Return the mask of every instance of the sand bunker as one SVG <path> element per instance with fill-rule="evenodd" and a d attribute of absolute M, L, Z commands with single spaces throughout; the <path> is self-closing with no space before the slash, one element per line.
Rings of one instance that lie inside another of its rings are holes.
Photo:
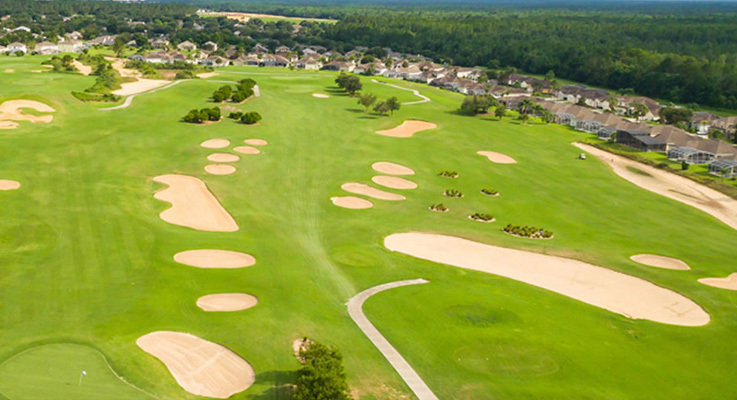
<path fill-rule="evenodd" d="M 392 129 L 379 131 L 375 133 L 386 136 L 404 138 L 412 137 L 416 133 L 425 130 L 437 128 L 436 124 L 431 123 L 423 121 L 411 120 L 407 120 L 397 127 Z"/>
<path fill-rule="evenodd" d="M 344 196 L 342 197 L 330 197 L 333 204 L 337 206 L 349 209 L 367 209 L 373 207 L 373 202 L 360 198 L 352 196 Z"/>
<path fill-rule="evenodd" d="M 629 258 L 638 263 L 654 267 L 675 270 L 690 270 L 689 265 L 682 261 L 674 258 L 656 255 L 646 254 L 642 254 L 638 255 L 635 255 Z"/>
<path fill-rule="evenodd" d="M 699 209 L 713 216 L 732 228 L 737 230 L 737 200 L 731 198 L 724 194 L 686 178 L 654 167 L 636 162 L 607 152 L 585 144 L 574 143 L 575 146 L 595 156 L 610 166 L 616 174 L 640 187 Z M 648 173 L 644 175 L 631 171 L 628 167 L 635 168 Z"/>
<path fill-rule="evenodd" d="M 351 193 L 363 195 L 377 199 L 381 200 L 396 201 L 403 200 L 406 198 L 404 196 L 396 194 L 383 191 L 369 186 L 365 184 L 352 182 L 349 182 L 342 185 L 341 189 Z"/>
<path fill-rule="evenodd" d="M 256 146 L 263 146 L 268 145 L 268 142 L 266 140 L 258 139 L 246 139 L 248 140 L 244 140 L 244 143 L 249 145 Z"/>
<path fill-rule="evenodd" d="M 3 71 L 6 73 L 13 73 L 16 71 L 13 69 L 8 68 Z"/>
<path fill-rule="evenodd" d="M 121 89 L 116 90 L 111 92 L 113 94 L 121 96 L 126 96 L 133 95 L 141 93 L 164 86 L 172 82 L 171 81 L 154 79 L 139 79 L 138 81 L 126 83 L 121 84 Z"/>
<path fill-rule="evenodd" d="M 204 148 L 213 149 L 217 149 L 224 148 L 230 145 L 230 141 L 226 139 L 223 139 L 218 138 L 214 139 L 206 140 L 199 145 Z"/>
<path fill-rule="evenodd" d="M 236 155 L 225 153 L 215 153 L 208 156 L 207 160 L 214 162 L 234 162 L 239 161 L 240 157 Z"/>
<path fill-rule="evenodd" d="M 112 67 L 117 71 L 118 71 L 121 76 L 125 78 L 129 77 L 140 78 L 142 74 L 138 70 L 134 69 L 128 69 L 124 67 L 128 60 L 119 58 L 105 57 L 105 59 L 112 62 Z"/>
<path fill-rule="evenodd" d="M 400 233 L 386 237 L 384 243 L 386 248 L 425 260 L 497 275 L 512 279 L 555 292 L 574 299 L 635 319 L 646 319 L 662 323 L 685 326 L 700 326 L 709 323 L 710 317 L 699 305 L 682 295 L 639 278 L 575 260 L 488 245 L 450 236 L 420 233 Z"/>
<path fill-rule="evenodd" d="M 1 180 L 0 178 L 0 191 L 10 190 L 14 190 L 20 188 L 21 184 L 19 182 L 10 180 Z"/>
<path fill-rule="evenodd" d="M 219 164 L 211 164 L 204 167 L 205 171 L 210 174 L 215 175 L 228 175 L 234 173 L 237 168 L 231 165 Z"/>
<path fill-rule="evenodd" d="M 516 160 L 504 154 L 491 151 L 478 151 L 477 154 L 487 157 L 491 161 L 495 163 L 504 164 L 517 164 Z"/>
<path fill-rule="evenodd" d="M 372 176 L 372 181 L 377 184 L 382 186 L 394 189 L 414 189 L 418 187 L 416 183 L 402 178 L 390 176 Z"/>
<path fill-rule="evenodd" d="M 19 124 L 13 121 L 28 121 L 34 123 L 50 123 L 53 119 L 53 115 L 45 115 L 39 116 L 22 113 L 22 109 L 26 108 L 35 110 L 39 112 L 55 112 L 55 109 L 41 102 L 29 100 L 9 100 L 0 104 L 0 129 L 12 129 L 17 128 Z"/>
<path fill-rule="evenodd" d="M 230 232 L 236 232 L 239 228 L 232 216 L 224 209 L 202 181 L 191 176 L 170 174 L 155 177 L 154 181 L 170 186 L 154 195 L 156 199 L 171 203 L 172 207 L 162 212 L 160 218 L 169 223 L 203 231 Z"/>
<path fill-rule="evenodd" d="M 83 64 L 77 60 L 72 60 L 72 64 L 82 75 L 86 76 L 90 75 L 93 71 L 92 67 Z"/>
<path fill-rule="evenodd" d="M 314 92 L 312 96 L 316 98 L 329 98 L 329 96 L 324 94 L 315 93 Z"/>
<path fill-rule="evenodd" d="M 248 146 L 238 146 L 240 147 L 236 147 L 232 150 L 239 153 L 251 155 L 258 154 L 260 153 L 260 150 L 254 147 Z"/>
<path fill-rule="evenodd" d="M 247 267 L 254 265 L 256 261 L 254 257 L 248 254 L 239 252 L 224 250 L 218 250 L 203 249 L 199 250 L 191 250 L 178 253 L 173 257 L 175 261 L 182 264 L 199 268 L 233 269 Z"/>
<path fill-rule="evenodd" d="M 737 290 L 737 273 L 734 273 L 725 278 L 702 278 L 697 281 L 701 283 L 710 286 L 723 289 L 732 290 Z"/>
<path fill-rule="evenodd" d="M 377 162 L 372 164 L 372 168 L 376 171 L 384 174 L 391 175 L 413 175 L 416 173 L 411 169 L 401 165 L 389 162 Z"/>
<path fill-rule="evenodd" d="M 220 73 L 214 72 L 207 72 L 209 73 L 204 73 L 196 74 L 197 77 L 201 79 L 205 79 L 217 76 Z"/>
<path fill-rule="evenodd" d="M 196 303 L 198 307 L 205 311 L 212 312 L 231 312 L 244 310 L 253 307 L 258 303 L 258 299 L 254 296 L 242 293 L 223 293 L 221 294 L 217 294 L 207 295 L 199 298 Z"/>
<path fill-rule="evenodd" d="M 196 395 L 217 398 L 227 398 L 248 388 L 255 382 L 255 372 L 249 363 L 230 350 L 218 344 L 205 340 L 193 335 L 184 333 L 167 331 L 158 331 L 143 336 L 137 339 L 136 343 L 141 349 L 157 358 L 164 363 L 179 385 L 188 392 Z"/>

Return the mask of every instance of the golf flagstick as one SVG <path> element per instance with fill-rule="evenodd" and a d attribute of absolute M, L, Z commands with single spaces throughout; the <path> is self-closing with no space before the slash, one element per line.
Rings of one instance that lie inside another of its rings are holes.
<path fill-rule="evenodd" d="M 81 371 L 79 382 L 78 386 L 81 386 L 82 381 L 83 377 L 87 375 L 86 371 L 82 370 L 84 371 Z"/>

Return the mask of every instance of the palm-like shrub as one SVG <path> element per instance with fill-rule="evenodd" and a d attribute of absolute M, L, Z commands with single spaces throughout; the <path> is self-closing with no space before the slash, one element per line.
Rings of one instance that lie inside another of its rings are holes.
<path fill-rule="evenodd" d="M 456 171 L 452 171 L 444 170 L 439 173 L 438 176 L 452 178 L 458 178 L 459 176 L 459 175 Z"/>
<path fill-rule="evenodd" d="M 499 194 L 500 193 L 496 190 L 487 188 L 485 188 L 481 190 L 481 193 L 488 196 L 498 196 Z"/>
<path fill-rule="evenodd" d="M 460 198 L 464 197 L 463 193 L 458 190 L 454 189 L 448 189 L 444 191 L 443 195 L 447 197 L 456 198 Z"/>
<path fill-rule="evenodd" d="M 449 209 L 444 204 L 440 203 L 436 204 L 432 204 L 429 208 L 431 211 L 440 212 L 447 212 Z"/>
<path fill-rule="evenodd" d="M 529 226 L 517 226 L 510 224 L 501 229 L 506 233 L 516 236 L 535 239 L 548 239 L 553 237 L 553 232 L 540 228 Z"/>

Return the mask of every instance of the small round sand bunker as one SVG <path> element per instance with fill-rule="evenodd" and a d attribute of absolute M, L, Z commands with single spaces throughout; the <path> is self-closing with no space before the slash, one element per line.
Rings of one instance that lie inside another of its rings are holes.
<path fill-rule="evenodd" d="M 214 139 L 206 140 L 200 144 L 201 147 L 211 149 L 219 149 L 224 148 L 230 145 L 230 141 L 226 139 L 216 138 Z"/>
<path fill-rule="evenodd" d="M 244 310 L 253 307 L 258 303 L 258 299 L 254 296 L 243 293 L 223 293 L 219 294 L 213 294 L 200 297 L 196 303 L 198 307 L 205 311 L 212 312 L 231 312 Z"/>
<path fill-rule="evenodd" d="M 243 154 L 251 155 L 260 154 L 260 150 L 254 147 L 248 146 L 238 146 L 240 147 L 235 147 L 233 150 L 236 152 Z"/>
<path fill-rule="evenodd" d="M 13 73 L 16 71 L 13 69 L 8 68 L 3 71 L 6 73 Z"/>
<path fill-rule="evenodd" d="M 641 264 L 647 265 L 652 267 L 675 270 L 690 270 L 689 265 L 682 261 L 674 258 L 656 255 L 646 254 L 633 255 L 635 256 L 630 257 L 631 260 Z"/>
<path fill-rule="evenodd" d="M 236 162 L 240 159 L 240 157 L 236 155 L 225 153 L 216 153 L 209 155 L 207 158 L 208 161 L 221 163 Z"/>
<path fill-rule="evenodd" d="M 477 154 L 487 157 L 491 161 L 495 163 L 502 164 L 517 164 L 516 160 L 504 154 L 491 151 L 478 151 Z"/>
<path fill-rule="evenodd" d="M 0 178 L 0 191 L 10 190 L 14 190 L 20 188 L 21 184 L 19 182 L 10 180 L 1 180 Z"/>
<path fill-rule="evenodd" d="M 350 209 L 367 209 L 373 207 L 373 202 L 360 198 L 352 196 L 343 196 L 341 197 L 330 197 L 333 204 L 340 207 Z"/>
<path fill-rule="evenodd" d="M 254 146 L 263 146 L 268 145 L 268 142 L 266 140 L 260 139 L 247 139 L 243 141 L 245 142 L 243 143 Z"/>
<path fill-rule="evenodd" d="M 737 273 L 734 273 L 725 278 L 703 278 L 698 280 L 699 283 L 710 286 L 718 288 L 737 291 Z"/>
<path fill-rule="evenodd" d="M 205 171 L 210 174 L 215 175 L 228 175 L 234 173 L 237 168 L 231 165 L 219 164 L 211 164 L 204 167 Z"/>
<path fill-rule="evenodd" d="M 329 98 L 329 96 L 324 94 L 317 93 L 313 93 L 312 96 L 316 98 L 319 98 L 324 99 Z"/>
<path fill-rule="evenodd" d="M 377 162 L 372 164 L 372 168 L 376 171 L 384 174 L 391 175 L 413 175 L 416 173 L 411 169 L 401 165 L 389 162 Z"/>
<path fill-rule="evenodd" d="M 174 260 L 179 263 L 190 266 L 199 268 L 228 269 L 242 268 L 251 266 L 256 263 L 256 259 L 252 256 L 248 254 L 234 251 L 209 249 L 200 249 L 198 250 L 190 250 L 178 253 L 174 256 Z"/>
<path fill-rule="evenodd" d="M 417 183 L 399 177 L 387 176 L 376 176 L 372 177 L 372 181 L 377 184 L 388 188 L 404 190 L 409 189 L 414 189 L 418 187 Z"/>
<path fill-rule="evenodd" d="M 397 127 L 393 128 L 393 129 L 377 131 L 376 133 L 381 135 L 393 137 L 403 138 L 407 138 L 411 137 L 416 133 L 425 130 L 434 129 L 438 125 L 424 121 L 412 120 L 407 120 Z"/>
<path fill-rule="evenodd" d="M 353 182 L 349 182 L 342 185 L 341 189 L 351 193 L 358 194 L 370 197 L 381 200 L 394 201 L 398 201 L 406 199 L 404 196 L 396 194 L 383 191 L 372 187 L 365 184 Z"/>

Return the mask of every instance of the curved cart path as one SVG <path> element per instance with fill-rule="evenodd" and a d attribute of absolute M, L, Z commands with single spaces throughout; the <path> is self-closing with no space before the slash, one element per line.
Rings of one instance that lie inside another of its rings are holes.
<path fill-rule="evenodd" d="M 100 108 L 99 111 L 108 111 L 127 108 L 131 105 L 134 98 L 140 95 L 152 93 L 169 88 L 178 84 L 186 80 L 178 80 L 171 83 L 161 87 L 155 89 L 140 93 L 128 96 L 125 100 L 123 104 L 117 106 L 105 108 Z"/>
<path fill-rule="evenodd" d="M 414 95 L 421 98 L 422 100 L 411 102 L 404 102 L 400 105 L 410 105 L 426 103 L 431 101 L 429 98 L 419 93 L 419 91 L 417 90 L 406 88 L 396 85 L 372 79 L 371 81 L 375 83 L 383 84 L 388 86 L 402 90 L 413 92 Z"/>
<path fill-rule="evenodd" d="M 400 354 L 381 334 L 371 323 L 362 311 L 362 307 L 365 301 L 370 297 L 383 291 L 399 287 L 429 283 L 429 281 L 422 279 L 414 279 L 387 283 L 370 288 L 356 295 L 350 299 L 347 305 L 349 314 L 353 320 L 369 339 L 377 348 L 388 361 L 410 388 L 419 400 L 438 400 L 438 398 L 424 382 L 415 371 Z"/>

